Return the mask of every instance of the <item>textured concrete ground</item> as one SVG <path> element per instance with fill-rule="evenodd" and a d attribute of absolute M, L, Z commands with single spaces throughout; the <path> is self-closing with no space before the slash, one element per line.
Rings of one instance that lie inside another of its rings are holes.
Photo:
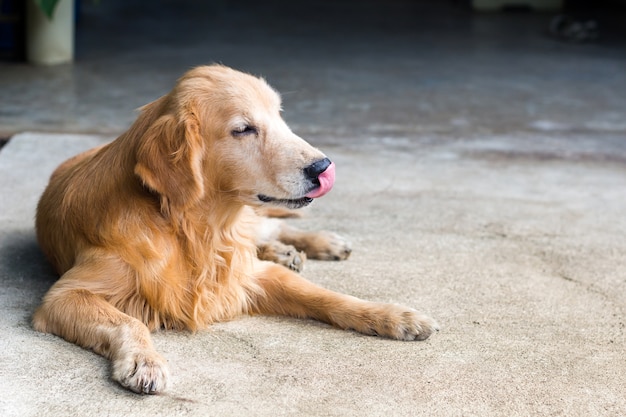
<path fill-rule="evenodd" d="M 372 140 L 361 146 L 323 146 L 339 167 L 336 189 L 315 205 L 301 226 L 331 228 L 349 237 L 354 243 L 354 255 L 344 263 L 309 262 L 303 275 L 319 284 L 364 298 L 412 305 L 432 315 L 442 323 L 442 331 L 425 342 L 395 342 L 336 330 L 314 322 L 274 318 L 243 318 L 194 335 L 183 332 L 155 334 L 156 345 L 169 361 L 173 375 L 172 386 L 163 396 L 141 397 L 124 391 L 110 380 L 107 361 L 55 337 L 36 333 L 29 327 L 29 316 L 54 278 L 36 246 L 32 228 L 33 208 L 51 170 L 62 158 L 100 142 L 100 137 L 84 136 L 25 134 L 16 136 L 0 153 L 0 174 L 2 178 L 0 301 L 1 360 L 0 407 L 3 416 L 132 415 L 315 415 L 326 416 L 369 415 L 516 415 L 617 416 L 626 414 L 624 344 L 626 222 L 623 215 L 626 210 L 626 150 L 623 141 L 604 137 L 604 149 L 591 151 L 560 135 L 540 134 L 421 144 L 399 140 Z"/>
<path fill-rule="evenodd" d="M 0 416 L 103 416 L 312 415 L 316 416 L 409 415 L 438 416 L 626 416 L 625 310 L 626 306 L 626 70 L 623 38 L 605 25 L 604 37 L 595 44 L 565 44 L 545 36 L 549 15 L 476 15 L 445 2 L 402 1 L 386 2 L 306 2 L 304 10 L 290 2 L 252 3 L 163 1 L 148 10 L 137 1 L 109 0 L 85 5 L 78 41 L 78 62 L 73 66 L 40 68 L 0 63 L 0 134 L 51 130 L 62 134 L 20 133 L 0 153 Z M 185 332 L 156 333 L 155 344 L 171 364 L 172 385 L 163 396 L 138 396 L 125 391 L 110 380 L 107 361 L 56 337 L 33 332 L 28 319 L 55 278 L 36 246 L 33 230 L 34 207 L 52 169 L 64 158 L 114 137 L 134 119 L 133 109 L 163 94 L 186 68 L 215 60 L 263 75 L 283 93 L 286 119 L 296 131 L 321 148 L 337 163 L 337 183 L 332 193 L 316 202 L 306 218 L 296 221 L 303 227 L 332 229 L 352 239 L 354 251 L 348 262 L 309 262 L 303 275 L 321 285 L 364 298 L 411 305 L 437 318 L 443 329 L 426 342 L 396 342 L 336 330 L 316 322 L 274 318 L 243 318 L 193 335 Z"/>

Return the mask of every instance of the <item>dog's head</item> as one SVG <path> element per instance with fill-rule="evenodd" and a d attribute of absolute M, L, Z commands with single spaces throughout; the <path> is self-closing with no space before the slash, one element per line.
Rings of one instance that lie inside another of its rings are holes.
<path fill-rule="evenodd" d="M 281 117 L 281 101 L 279 95 L 262 79 L 218 65 L 195 68 L 184 75 L 169 94 L 143 108 L 145 132 L 137 144 L 135 172 L 147 186 L 168 200 L 169 204 L 184 207 L 209 197 L 232 197 L 245 204 L 252 205 L 274 204 L 292 208 L 302 207 L 329 191 L 334 182 L 334 166 L 325 155 L 292 132 Z"/>

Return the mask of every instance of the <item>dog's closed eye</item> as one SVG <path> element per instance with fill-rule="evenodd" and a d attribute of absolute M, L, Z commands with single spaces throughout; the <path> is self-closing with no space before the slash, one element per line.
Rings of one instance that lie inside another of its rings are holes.
<path fill-rule="evenodd" d="M 247 136 L 252 135 L 258 135 L 258 131 L 256 127 L 249 125 L 243 125 L 245 126 L 238 127 L 231 132 L 232 136 L 237 137 Z"/>

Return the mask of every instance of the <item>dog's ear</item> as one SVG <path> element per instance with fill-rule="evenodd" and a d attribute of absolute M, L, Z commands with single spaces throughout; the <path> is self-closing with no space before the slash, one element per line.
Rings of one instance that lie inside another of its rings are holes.
<path fill-rule="evenodd" d="M 198 121 L 194 113 L 187 113 L 183 116 L 170 114 L 162 115 L 151 124 L 141 138 L 137 147 L 135 173 L 146 186 L 161 196 L 161 204 L 183 208 L 199 201 L 204 196 L 204 186 L 202 170 L 202 163 L 204 151 L 203 143 L 200 136 Z"/>

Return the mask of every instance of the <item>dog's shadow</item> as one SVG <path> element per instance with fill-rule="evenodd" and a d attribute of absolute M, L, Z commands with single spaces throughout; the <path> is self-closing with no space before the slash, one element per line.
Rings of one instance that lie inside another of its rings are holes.
<path fill-rule="evenodd" d="M 5 310 L 3 316 L 17 318 L 18 322 L 24 320 L 17 325 L 28 324 L 33 311 L 39 304 L 42 297 L 58 278 L 58 276 L 41 251 L 36 240 L 34 230 L 14 230 L 12 231 L 3 231 L 0 241 L 0 285 L 3 289 L 0 293 L 0 311 Z M 21 312 L 20 317 L 15 317 L 15 312 Z"/>

